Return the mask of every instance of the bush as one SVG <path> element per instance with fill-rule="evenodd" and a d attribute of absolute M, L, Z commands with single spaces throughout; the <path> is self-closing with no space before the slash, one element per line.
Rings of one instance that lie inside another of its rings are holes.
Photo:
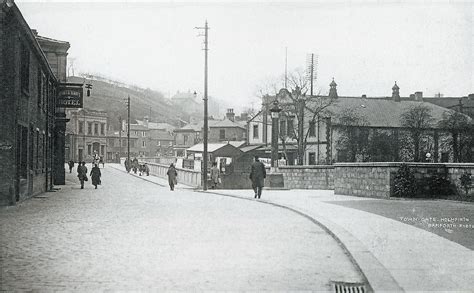
<path fill-rule="evenodd" d="M 396 173 L 394 178 L 393 185 L 394 186 L 393 191 L 393 196 L 398 197 L 412 197 L 416 196 L 417 192 L 417 188 L 416 181 L 414 174 L 410 169 L 408 165 L 402 164 Z"/>

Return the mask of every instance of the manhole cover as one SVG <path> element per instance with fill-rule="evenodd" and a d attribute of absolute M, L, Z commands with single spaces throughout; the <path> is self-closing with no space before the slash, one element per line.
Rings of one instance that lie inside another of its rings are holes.
<path fill-rule="evenodd" d="M 334 282 L 333 284 L 334 292 L 339 293 L 365 293 L 369 292 L 366 285 L 362 283 L 358 283 L 338 282 Z"/>

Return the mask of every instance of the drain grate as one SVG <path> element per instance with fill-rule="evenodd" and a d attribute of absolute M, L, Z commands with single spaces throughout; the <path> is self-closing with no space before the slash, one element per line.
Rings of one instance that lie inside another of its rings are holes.
<path fill-rule="evenodd" d="M 333 284 L 334 292 L 339 293 L 367 293 L 368 291 L 366 285 L 362 283 L 356 283 L 338 282 L 334 282 Z"/>

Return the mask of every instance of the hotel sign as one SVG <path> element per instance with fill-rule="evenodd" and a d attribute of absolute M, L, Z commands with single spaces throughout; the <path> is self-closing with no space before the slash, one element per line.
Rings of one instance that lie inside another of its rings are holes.
<path fill-rule="evenodd" d="M 61 84 L 59 88 L 57 102 L 56 106 L 62 108 L 83 108 L 83 91 L 82 84 Z"/>

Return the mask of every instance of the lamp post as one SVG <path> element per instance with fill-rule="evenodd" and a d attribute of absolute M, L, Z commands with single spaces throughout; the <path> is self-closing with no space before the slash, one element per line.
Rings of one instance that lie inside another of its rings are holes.
<path fill-rule="evenodd" d="M 272 121 L 272 127 L 271 148 L 271 167 L 276 167 L 276 163 L 275 163 L 278 159 L 278 145 L 279 123 L 279 114 L 281 111 L 281 109 L 277 100 L 275 100 L 271 109 L 270 109 Z"/>

